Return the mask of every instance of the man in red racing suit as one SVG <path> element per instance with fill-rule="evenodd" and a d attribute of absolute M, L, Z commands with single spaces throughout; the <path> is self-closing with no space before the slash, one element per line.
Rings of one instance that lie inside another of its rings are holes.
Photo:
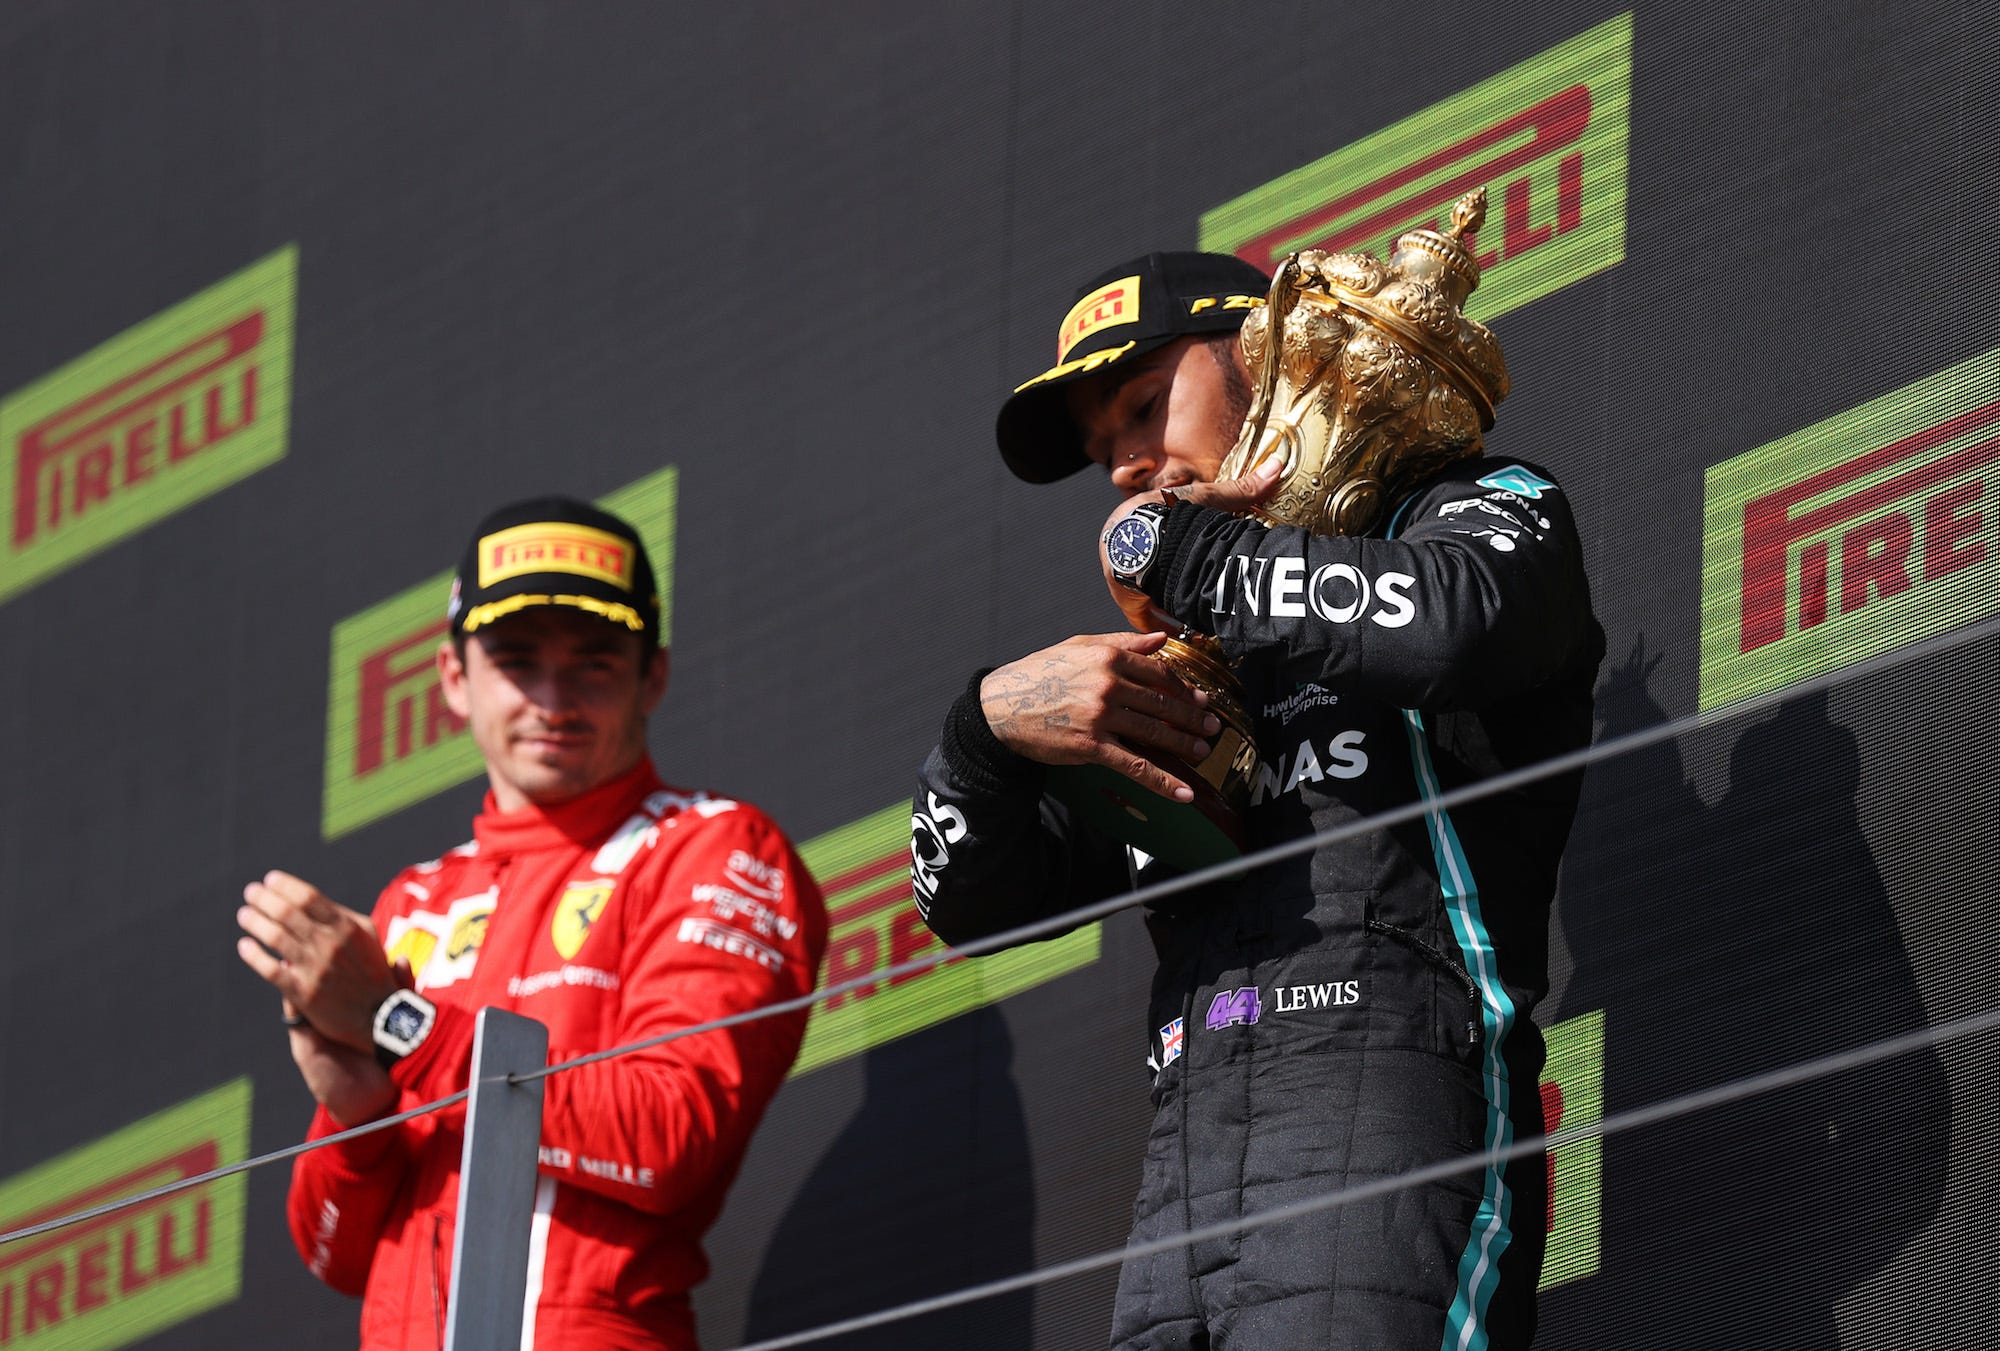
<path fill-rule="evenodd" d="M 367 921 L 282 872 L 246 887 L 241 955 L 284 994 L 296 1061 L 319 1102 L 310 1139 L 448 1095 L 467 1086 L 477 1009 L 503 1007 L 547 1024 L 551 1064 L 795 997 L 812 990 L 826 935 L 818 888 L 776 824 L 752 805 L 664 786 L 644 752 L 644 716 L 665 686 L 649 569 L 630 527 L 583 504 L 550 498 L 498 512 L 481 527 L 453 595 L 453 640 L 440 649 L 440 679 L 486 757 L 491 787 L 469 843 L 396 876 Z M 521 1346 L 695 1348 L 689 1291 L 707 1272 L 699 1239 L 716 1217 L 755 1125 L 794 1061 L 807 1018 L 803 1011 L 702 1033 L 547 1078 Z M 287 1207 L 291 1233 L 311 1271 L 336 1289 L 361 1296 L 364 1348 L 433 1348 L 442 1344 L 464 1125 L 463 1105 L 298 1157 Z M 615 567 L 555 576 L 583 551 L 547 547 L 517 576 L 481 563 L 533 536 L 580 539 L 630 549 L 623 571 L 636 580 L 619 595 Z"/>

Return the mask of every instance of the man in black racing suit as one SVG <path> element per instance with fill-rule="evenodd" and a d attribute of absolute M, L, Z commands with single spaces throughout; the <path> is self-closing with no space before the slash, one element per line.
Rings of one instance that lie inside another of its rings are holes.
<path fill-rule="evenodd" d="M 1211 483 L 1250 399 L 1233 325 L 1263 281 L 1247 264 L 1213 255 L 1155 254 L 1100 276 L 1065 318 L 1057 368 L 1018 390 L 999 419 L 1001 451 L 1019 476 L 1038 483 L 1101 462 L 1132 508 L 1174 487 L 1141 588 L 1160 610 L 1218 638 L 1241 680 L 1262 756 L 1246 824 L 1252 850 L 1345 824 L 1583 746 L 1592 731 L 1592 689 L 1603 649 L 1567 499 L 1549 470 L 1507 457 L 1464 459 L 1416 486 L 1368 537 L 1323 537 L 1234 515 L 1270 491 L 1266 480 Z M 1160 959 L 1145 1026 L 1156 1113 L 1131 1235 L 1135 1242 L 1214 1224 L 1540 1135 L 1542 1040 L 1529 1015 L 1546 990 L 1548 910 L 1581 779 L 1572 773 L 1352 838 L 1150 906 L 1145 919 Z M 1520 1348 L 1532 1340 L 1547 1209 L 1545 1159 L 1538 1155 L 1126 1262 L 1111 1337 L 1117 1348 Z M 928 923 L 946 942 L 963 942 L 1112 895 L 1131 884 L 1127 854 L 1042 792 L 1045 764 L 1097 762 L 1186 801 L 1182 784 L 1142 752 L 1200 758 L 1218 725 L 1204 703 L 1149 661 L 1160 634 L 1078 636 L 973 680 L 923 767 L 913 823 L 914 893 Z M 1133 319 L 1103 299 L 1117 285 Z"/>

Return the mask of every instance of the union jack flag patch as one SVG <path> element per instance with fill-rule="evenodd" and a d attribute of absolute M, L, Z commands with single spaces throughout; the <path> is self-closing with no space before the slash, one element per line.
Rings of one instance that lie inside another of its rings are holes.
<path fill-rule="evenodd" d="M 1184 1043 L 1184 1019 L 1176 1018 L 1160 1029 L 1162 1048 L 1160 1063 L 1162 1068 L 1179 1058 L 1182 1054 Z"/>

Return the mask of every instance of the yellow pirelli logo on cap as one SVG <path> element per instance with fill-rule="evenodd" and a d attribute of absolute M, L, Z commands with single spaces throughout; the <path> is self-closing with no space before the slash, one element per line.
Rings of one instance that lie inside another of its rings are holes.
<path fill-rule="evenodd" d="M 635 560 L 628 542 L 615 535 L 589 527 L 566 523 L 531 523 L 508 528 L 483 537 L 480 542 L 478 584 L 482 589 L 519 575 L 556 572 L 601 580 L 631 590 Z"/>
<path fill-rule="evenodd" d="M 1059 332 L 1057 360 L 1060 364 L 1079 340 L 1100 329 L 1138 321 L 1140 311 L 1139 298 L 1140 277 L 1133 275 L 1110 283 L 1079 300 L 1064 317 Z"/>

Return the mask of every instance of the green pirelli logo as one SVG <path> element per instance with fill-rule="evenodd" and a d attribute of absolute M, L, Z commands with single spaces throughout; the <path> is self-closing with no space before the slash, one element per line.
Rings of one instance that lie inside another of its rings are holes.
<path fill-rule="evenodd" d="M 1705 710 L 1794 683 L 2000 611 L 2000 378 L 2000 349 L 1995 350 L 1711 468 L 1705 477 L 1700 706 Z"/>
<path fill-rule="evenodd" d="M 839 994 L 814 1007 L 793 1075 L 805 1073 L 1031 988 L 1095 961 L 1100 951 L 1100 925 L 1093 924 L 1056 939 L 969 960 L 957 960 Z M 910 877 L 912 816 L 908 805 L 899 803 L 804 843 L 800 853 L 824 891 L 829 911 L 829 943 L 822 983 L 837 984 L 938 951 L 942 946 L 925 925 L 914 904 Z"/>
<path fill-rule="evenodd" d="M 121 334 L 0 402 L 0 517 L 8 531 L 0 556 L 0 602 L 4 600 L 284 457 L 290 404 L 297 250 L 289 246 Z"/>
<path fill-rule="evenodd" d="M 448 569 L 336 624 L 332 631 L 321 834 L 329 841 L 479 775 L 484 763 L 463 724 L 446 706 L 435 673 L 435 652 L 448 631 L 445 613 L 453 574 Z M 671 466 L 599 499 L 599 505 L 629 521 L 641 536 L 659 577 L 662 641 L 670 638 L 678 471 Z"/>
<path fill-rule="evenodd" d="M 0 1343 L 14 1351 L 105 1351 L 130 1344 L 237 1298 L 241 1288 L 247 1177 L 241 1173 L 0 1247 Z M 252 1083 L 243 1077 L 0 1183 L 0 1230 L 13 1231 L 209 1172 L 248 1157 Z"/>
<path fill-rule="evenodd" d="M 1593 1275 L 1599 1270 L 1602 1203 L 1602 1136 L 1593 1135 L 1557 1146 L 1548 1152 L 1549 1222 L 1540 1288 L 1545 1289 Z M 1562 1021 L 1546 1031 L 1547 1057 L 1541 1083 L 1546 1133 L 1600 1127 L 1604 1113 L 1604 1014 L 1600 1009 Z"/>
<path fill-rule="evenodd" d="M 1488 223 L 1478 237 L 1482 282 L 1465 309 L 1485 321 L 1623 261 L 1625 236 L 1633 22 L 1630 12 L 1599 25 L 1544 54 L 1203 214 L 1199 228 L 1203 250 L 1235 253 L 1270 272 L 1290 253 L 1308 249 L 1388 255 L 1397 236 L 1416 226 L 1438 226 L 1457 197 L 1484 185 L 1489 193 Z"/>

